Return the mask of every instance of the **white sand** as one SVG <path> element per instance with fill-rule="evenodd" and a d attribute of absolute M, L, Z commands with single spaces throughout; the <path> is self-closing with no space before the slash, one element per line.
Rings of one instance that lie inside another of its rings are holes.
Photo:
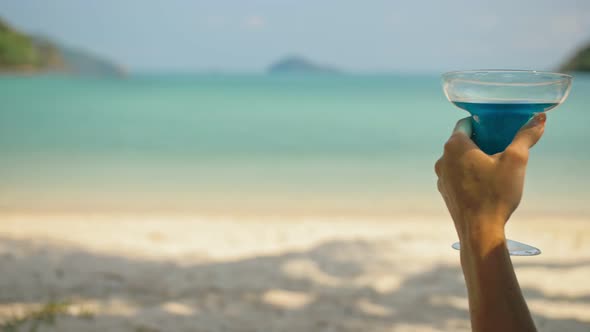
<path fill-rule="evenodd" d="M 466 294 L 458 263 L 458 253 L 449 247 L 456 238 L 449 218 L 398 218 L 390 222 L 384 220 L 323 218 L 270 218 L 104 217 L 79 216 L 73 217 L 1 216 L 0 221 L 0 322 L 6 322 L 49 301 L 72 303 L 66 313 L 59 314 L 55 325 L 43 323 L 39 331 L 422 331 L 469 331 Z M 590 220 L 568 218 L 557 220 L 515 220 L 508 232 L 512 238 L 537 245 L 544 251 L 540 257 L 514 258 L 521 285 L 541 331 L 590 331 Z"/>

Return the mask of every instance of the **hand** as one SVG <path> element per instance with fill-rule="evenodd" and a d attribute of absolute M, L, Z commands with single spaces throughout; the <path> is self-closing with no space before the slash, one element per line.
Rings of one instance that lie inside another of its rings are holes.
<path fill-rule="evenodd" d="M 471 118 L 462 119 L 457 124 L 452 135 L 444 146 L 444 155 L 436 162 L 435 171 L 438 177 L 438 189 L 442 195 L 454 222 L 462 246 L 468 244 L 469 240 L 482 241 L 481 236 L 496 237 L 505 241 L 504 234 L 504 227 L 508 219 L 518 206 L 522 197 L 526 167 L 530 148 L 535 145 L 544 132 L 546 113 L 539 113 L 534 117 L 518 132 L 513 141 L 504 152 L 489 156 L 481 151 L 471 139 Z"/>

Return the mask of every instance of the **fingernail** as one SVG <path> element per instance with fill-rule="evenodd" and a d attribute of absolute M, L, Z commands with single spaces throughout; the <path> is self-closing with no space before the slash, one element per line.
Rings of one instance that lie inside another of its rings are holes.
<path fill-rule="evenodd" d="M 546 114 L 543 112 L 542 112 L 534 115 L 529 121 L 528 125 L 531 126 L 537 126 L 545 123 L 546 121 Z"/>

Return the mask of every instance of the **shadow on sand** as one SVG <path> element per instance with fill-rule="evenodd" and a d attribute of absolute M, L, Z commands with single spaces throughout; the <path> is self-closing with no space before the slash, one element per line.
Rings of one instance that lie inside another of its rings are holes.
<path fill-rule="evenodd" d="M 411 262 L 391 261 L 380 258 L 384 250 L 396 250 L 389 242 L 339 241 L 327 242 L 306 251 L 287 252 L 279 255 L 261 256 L 225 262 L 213 262 L 205 258 L 196 258 L 191 264 L 162 260 L 137 258 L 94 253 L 68 244 L 0 238 L 0 305 L 6 306 L 18 303 L 43 303 L 50 300 L 91 303 L 104 307 L 90 320 L 67 315 L 58 318 L 56 329 L 62 331 L 353 331 L 468 331 L 469 327 L 465 288 L 459 267 L 441 264 L 419 269 L 413 268 L 405 269 Z M 568 318 L 560 320 L 536 314 L 535 319 L 542 331 L 590 331 L 590 323 Z M 590 296 L 572 297 L 546 296 L 537 289 L 524 289 L 527 299 L 538 299 L 589 305 Z M 518 263 L 519 267 L 540 267 L 548 269 L 564 269 L 588 266 L 590 262 L 574 264 L 538 264 L 532 262 Z M 369 276 L 379 276 L 376 282 Z"/>

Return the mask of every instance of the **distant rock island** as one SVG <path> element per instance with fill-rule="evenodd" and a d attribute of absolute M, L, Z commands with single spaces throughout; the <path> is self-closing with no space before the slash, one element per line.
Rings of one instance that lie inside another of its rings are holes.
<path fill-rule="evenodd" d="M 585 47 L 581 49 L 559 69 L 565 71 L 567 71 L 590 72 L 590 44 Z"/>
<path fill-rule="evenodd" d="M 339 71 L 332 67 L 321 65 L 314 63 L 307 59 L 299 56 L 289 56 L 278 61 L 270 66 L 267 71 L 271 74 L 283 74 L 287 73 L 298 74 L 332 74 L 339 73 Z"/>
<path fill-rule="evenodd" d="M 34 74 L 39 73 L 62 73 L 78 75 L 107 76 L 125 76 L 125 71 L 119 66 L 101 58 L 82 51 L 77 50 L 59 45 L 46 38 L 31 36 L 17 30 L 12 27 L 0 18 L 0 73 Z"/>

